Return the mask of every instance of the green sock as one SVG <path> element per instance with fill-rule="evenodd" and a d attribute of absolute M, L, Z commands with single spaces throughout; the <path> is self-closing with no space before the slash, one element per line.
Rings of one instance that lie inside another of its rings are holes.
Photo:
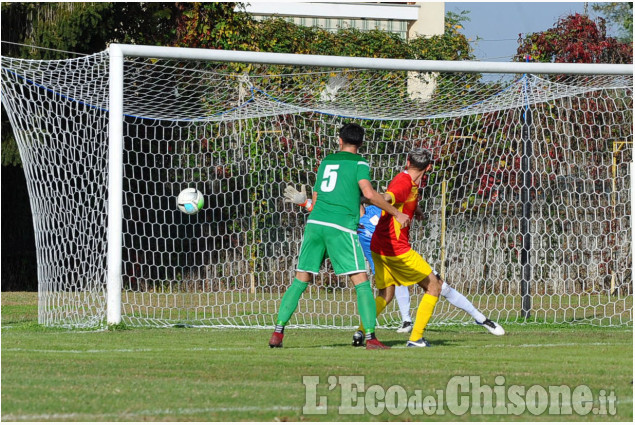
<path fill-rule="evenodd" d="M 357 304 L 362 323 L 366 333 L 372 333 L 375 331 L 376 319 L 376 307 L 372 289 L 369 281 L 366 281 L 354 286 L 357 294 Z"/>
<path fill-rule="evenodd" d="M 296 278 L 294 280 L 284 294 L 280 305 L 277 323 L 279 325 L 285 326 L 290 319 L 297 307 L 299 300 L 308 284 L 307 282 L 303 282 Z"/>

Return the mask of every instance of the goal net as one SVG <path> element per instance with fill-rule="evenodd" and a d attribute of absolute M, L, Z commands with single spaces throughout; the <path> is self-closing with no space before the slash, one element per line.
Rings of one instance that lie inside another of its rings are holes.
<path fill-rule="evenodd" d="M 131 326 L 273 326 L 282 294 L 292 281 L 307 212 L 284 201 L 283 192 L 287 184 L 312 186 L 320 159 L 338 149 L 338 129 L 346 122 L 357 122 L 367 130 L 361 153 L 369 159 L 374 187 L 380 191 L 404 168 L 407 152 L 416 147 L 431 148 L 437 160 L 422 189 L 423 220 L 414 220 L 411 231 L 412 247 L 492 320 L 503 322 L 587 323 L 606 326 L 633 323 L 631 169 L 633 146 L 633 83 L 631 75 L 446 72 L 271 64 L 149 57 L 123 57 L 121 120 L 111 120 L 110 55 L 106 52 L 71 60 L 33 61 L 2 57 L 2 104 L 7 112 L 20 150 L 29 191 L 37 248 L 40 323 L 50 326 L 106 327 L 106 309 L 120 309 L 120 321 Z M 353 288 L 345 277 L 335 276 L 328 260 L 303 296 L 290 326 L 350 327 L 359 324 Z M 175 207 L 178 192 L 192 186 L 205 194 L 205 206 L 197 215 L 185 215 Z M 469 323 L 471 317 L 440 299 L 431 323 Z M 394 303 L 378 318 L 380 326 L 395 326 L 401 319 Z M 122 125 L 120 144 L 108 136 L 115 124 Z M 411 304 L 414 311 L 422 294 L 419 288 L 411 289 Z M 117 286 L 108 286 L 109 272 Z"/>

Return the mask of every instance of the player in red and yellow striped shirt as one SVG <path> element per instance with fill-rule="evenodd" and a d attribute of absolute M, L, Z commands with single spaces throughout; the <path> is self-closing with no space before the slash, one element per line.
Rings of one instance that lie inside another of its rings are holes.
<path fill-rule="evenodd" d="M 406 346 L 423 347 L 430 345 L 422 336 L 440 295 L 442 282 L 432 271 L 430 265 L 411 247 L 409 239 L 409 227 L 404 228 L 388 216 L 382 215 L 376 228 L 371 243 L 372 256 L 375 266 L 375 284 L 379 291 L 376 301 L 377 313 L 381 312 L 394 295 L 395 285 L 409 286 L 417 283 L 426 291 L 419 305 L 410 338 Z M 423 175 L 432 168 L 432 153 L 425 149 L 415 149 L 409 153 L 405 170 L 397 175 L 390 183 L 386 192 L 386 198 L 398 209 L 413 219 L 418 203 L 418 187 Z"/>
<path fill-rule="evenodd" d="M 416 317 L 407 347 L 426 347 L 430 346 L 423 334 L 440 295 L 444 295 L 454 305 L 463 309 L 472 315 L 478 323 L 497 336 L 505 333 L 501 326 L 486 318 L 461 294 L 442 281 L 440 277 L 420 255 L 412 249 L 409 239 L 409 227 L 403 227 L 390 216 L 383 214 L 377 225 L 371 241 L 372 258 L 375 266 L 375 283 L 379 293 L 375 299 L 377 316 L 383 311 L 394 295 L 396 286 L 407 286 L 418 284 L 426 291 L 419 305 Z M 417 211 L 419 199 L 419 186 L 423 177 L 432 167 L 432 155 L 429 150 L 418 148 L 409 153 L 405 171 L 398 174 L 390 183 L 384 197 L 400 211 L 406 214 L 412 219 Z M 359 330 L 354 337 L 353 345 L 358 345 Z"/>

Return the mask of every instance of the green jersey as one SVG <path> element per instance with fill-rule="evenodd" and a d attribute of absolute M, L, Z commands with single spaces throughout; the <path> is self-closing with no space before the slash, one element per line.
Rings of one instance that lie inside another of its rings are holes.
<path fill-rule="evenodd" d="M 309 217 L 310 221 L 317 224 L 323 223 L 340 226 L 350 230 L 356 231 L 360 217 L 360 199 L 361 193 L 358 182 L 362 180 L 370 180 L 370 170 L 368 162 L 362 156 L 348 152 L 340 152 L 325 156 L 318 169 L 316 182 L 313 190 L 318 194 L 316 203 Z"/>

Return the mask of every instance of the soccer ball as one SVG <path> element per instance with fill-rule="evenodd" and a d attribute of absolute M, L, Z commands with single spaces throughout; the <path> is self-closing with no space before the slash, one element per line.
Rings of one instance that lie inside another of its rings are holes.
<path fill-rule="evenodd" d="M 186 188 L 180 192 L 177 198 L 177 205 L 178 209 L 184 213 L 189 215 L 196 214 L 199 210 L 203 208 L 204 204 L 204 198 L 201 192 L 194 188 Z"/>

